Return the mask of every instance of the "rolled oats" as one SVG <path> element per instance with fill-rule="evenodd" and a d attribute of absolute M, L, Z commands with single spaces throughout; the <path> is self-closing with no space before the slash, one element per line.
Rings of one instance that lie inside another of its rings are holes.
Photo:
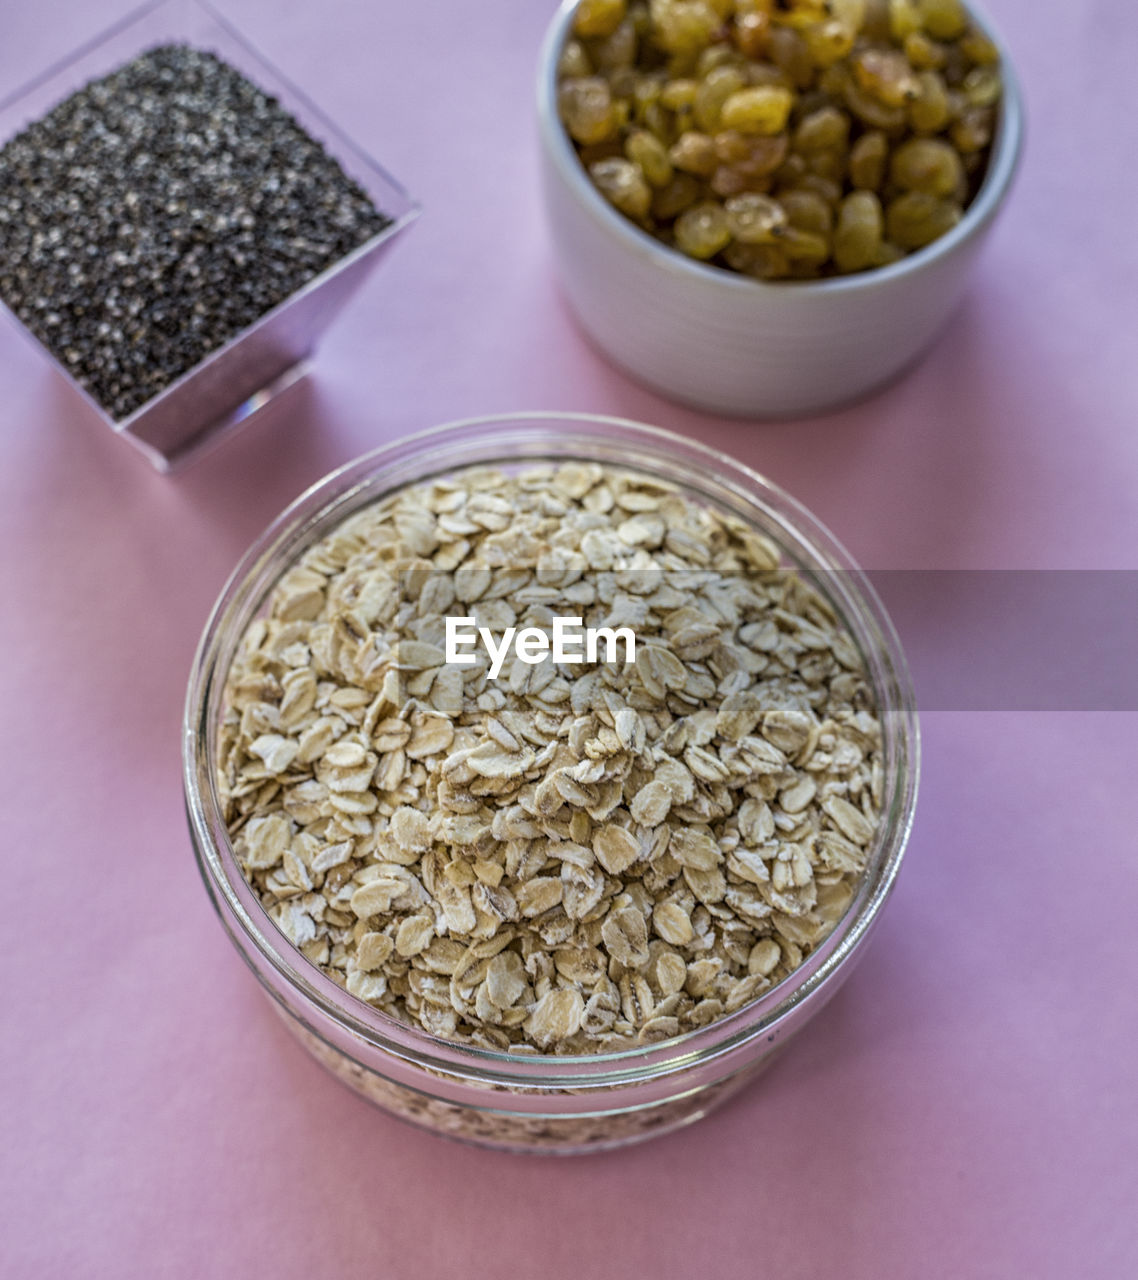
<path fill-rule="evenodd" d="M 520 1053 L 608 1053 L 692 1031 L 740 1008 L 789 976 L 843 916 L 854 896 L 880 821 L 883 743 L 871 687 L 855 644 L 827 600 L 796 571 L 779 566 L 777 548 L 756 530 L 635 472 L 577 463 L 506 472 L 481 467 L 380 499 L 325 535 L 276 585 L 263 616 L 250 625 L 228 675 L 217 772 L 226 821 L 241 869 L 284 934 L 351 995 L 437 1036 Z M 579 616 L 586 626 L 634 629 L 634 662 L 505 658 L 497 680 L 483 650 L 469 666 L 446 663 L 445 620 L 454 612 L 499 635 Z"/>

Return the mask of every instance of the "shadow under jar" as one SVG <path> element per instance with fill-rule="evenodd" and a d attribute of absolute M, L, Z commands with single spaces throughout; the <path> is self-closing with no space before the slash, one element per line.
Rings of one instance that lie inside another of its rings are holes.
<path fill-rule="evenodd" d="M 780 1048 L 838 989 L 862 951 L 892 888 L 913 822 L 919 767 L 919 737 L 911 684 L 897 637 L 872 589 L 834 538 L 803 507 L 758 475 L 718 453 L 660 430 L 618 420 L 554 413 L 468 421 L 412 437 L 347 465 L 308 491 L 265 532 L 236 569 L 206 626 L 189 685 L 183 735 L 185 797 L 191 836 L 207 890 L 228 933 L 284 1021 L 315 1057 L 355 1091 L 393 1114 L 437 1133 L 500 1149 L 573 1153 L 615 1147 L 670 1131 L 701 1117 L 761 1072 Z M 772 540 L 790 565 L 827 601 L 859 650 L 882 730 L 882 813 L 850 905 L 836 925 L 789 977 L 750 1003 L 704 1027 L 660 1042 L 586 1056 L 500 1052 L 427 1034 L 356 999 L 300 953 L 273 921 L 244 875 L 225 824 L 219 792 L 218 744 L 227 675 L 246 629 L 263 611 L 274 586 L 305 552 L 353 514 L 400 490 L 475 467 L 494 466 L 509 471 L 540 463 L 592 462 L 674 485 L 688 500 L 743 522 Z"/>

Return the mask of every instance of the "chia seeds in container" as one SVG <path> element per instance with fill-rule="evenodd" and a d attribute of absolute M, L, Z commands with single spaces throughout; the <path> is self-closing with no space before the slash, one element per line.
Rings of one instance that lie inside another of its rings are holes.
<path fill-rule="evenodd" d="M 213 53 L 173 42 L 151 49 L 113 73 L 84 86 L 0 149 L 0 298 L 113 418 L 121 421 L 318 275 L 386 229 L 392 221 L 278 102 Z"/>

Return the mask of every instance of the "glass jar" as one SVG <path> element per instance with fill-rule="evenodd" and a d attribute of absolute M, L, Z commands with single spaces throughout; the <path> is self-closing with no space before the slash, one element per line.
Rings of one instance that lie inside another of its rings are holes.
<path fill-rule="evenodd" d="M 860 957 L 894 883 L 912 825 L 919 769 L 919 736 L 912 687 L 896 634 L 873 590 L 832 535 L 799 504 L 757 474 L 713 450 L 663 431 L 615 419 L 549 413 L 468 421 L 410 437 L 343 467 L 302 495 L 258 540 L 236 569 L 209 619 L 193 668 L 184 719 L 184 778 L 189 825 L 203 879 L 225 928 L 285 1022 L 314 1056 L 356 1091 L 398 1117 L 454 1137 L 502 1149 L 567 1153 L 611 1148 L 666 1132 L 697 1119 L 760 1073 L 791 1036 L 833 996 Z M 222 818 L 216 782 L 216 747 L 225 680 L 240 639 L 282 574 L 314 543 L 359 509 L 393 492 L 474 465 L 573 461 L 614 465 L 671 482 L 694 500 L 743 518 L 776 542 L 786 558 L 830 602 L 861 650 L 882 726 L 884 769 L 882 816 L 857 893 L 836 927 L 788 978 L 733 1014 L 664 1042 L 590 1056 L 518 1055 L 447 1041 L 394 1019 L 352 996 L 306 959 L 274 924 L 242 874 Z"/>

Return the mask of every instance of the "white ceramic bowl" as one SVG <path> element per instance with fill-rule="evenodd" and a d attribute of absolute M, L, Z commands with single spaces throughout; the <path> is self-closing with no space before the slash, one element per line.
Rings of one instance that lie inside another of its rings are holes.
<path fill-rule="evenodd" d="M 559 118 L 557 108 L 557 62 L 571 27 L 575 0 L 564 0 L 551 26 L 541 54 L 538 99 L 545 201 L 564 291 L 583 328 L 605 356 L 639 380 L 667 396 L 705 410 L 740 417 L 796 416 L 828 410 L 860 397 L 894 378 L 924 352 L 959 302 L 971 268 L 1013 181 L 1023 139 L 1023 101 L 1008 54 L 985 15 L 970 4 L 971 14 L 1000 47 L 1004 80 L 1003 101 L 985 181 L 957 227 L 934 243 L 888 267 L 819 282 L 765 283 L 697 262 L 662 244 L 616 211 L 594 188 Z"/>

